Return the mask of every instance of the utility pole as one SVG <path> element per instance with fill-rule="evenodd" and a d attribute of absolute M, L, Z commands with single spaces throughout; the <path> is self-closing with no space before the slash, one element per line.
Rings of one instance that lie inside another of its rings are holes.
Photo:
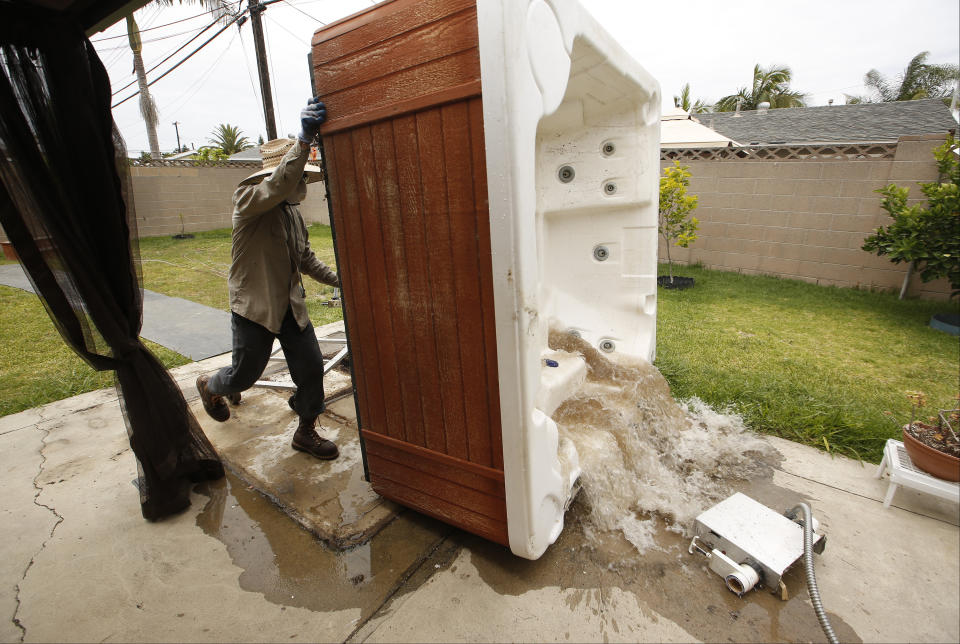
<path fill-rule="evenodd" d="M 254 39 L 264 113 L 268 140 L 276 139 L 277 135 L 271 89 L 265 49 L 265 44 L 260 14 L 267 9 L 256 0 L 248 0 L 248 10 L 250 14 Z"/>
<path fill-rule="evenodd" d="M 177 120 L 177 122 L 173 122 L 174 127 L 175 126 L 177 142 L 177 153 L 181 152 L 180 146 L 179 131 L 178 127 L 179 123 Z"/>

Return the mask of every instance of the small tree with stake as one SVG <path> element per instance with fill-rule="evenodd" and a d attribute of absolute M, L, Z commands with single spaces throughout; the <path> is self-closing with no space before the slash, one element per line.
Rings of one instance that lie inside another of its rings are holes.
<path fill-rule="evenodd" d="M 659 198 L 658 230 L 666 245 L 669 277 L 672 284 L 673 280 L 672 263 L 670 248 L 672 244 L 685 248 L 697 239 L 698 219 L 689 215 L 697 206 L 699 198 L 695 195 L 687 195 L 690 177 L 689 166 L 682 166 L 675 160 L 674 165 L 665 169 L 663 175 L 660 179 Z"/>
<path fill-rule="evenodd" d="M 942 277 L 949 278 L 954 297 L 960 293 L 960 161 L 958 157 L 958 142 L 951 136 L 947 141 L 933 151 L 940 175 L 938 181 L 920 184 L 921 190 L 927 198 L 927 204 L 908 205 L 909 189 L 892 184 L 876 191 L 884 196 L 880 205 L 894 220 L 888 227 L 880 227 L 864 241 L 862 249 L 880 256 L 887 255 L 893 263 L 908 262 L 908 269 L 900 293 L 900 299 L 904 298 L 913 270 L 919 270 L 923 283 Z"/>

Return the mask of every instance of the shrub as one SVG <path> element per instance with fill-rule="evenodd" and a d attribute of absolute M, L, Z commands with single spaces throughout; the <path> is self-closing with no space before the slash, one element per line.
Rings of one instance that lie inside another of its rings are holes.
<path fill-rule="evenodd" d="M 698 219 L 689 215 L 697 207 L 698 196 L 686 194 L 690 177 L 689 166 L 682 166 L 674 160 L 674 166 L 665 168 L 663 176 L 660 178 L 659 197 L 658 231 L 666 243 L 668 270 L 671 281 L 673 280 L 672 261 L 670 254 L 671 243 L 684 248 L 697 239 Z"/>
<path fill-rule="evenodd" d="M 913 270 L 918 269 L 923 283 L 945 276 L 950 282 L 953 296 L 960 294 L 960 160 L 958 156 L 958 142 L 951 136 L 947 141 L 933 151 L 939 170 L 939 181 L 921 184 L 921 190 L 927 199 L 927 204 L 908 205 L 909 189 L 892 184 L 876 191 L 882 195 L 881 206 L 893 219 L 893 223 L 885 227 L 881 226 L 865 240 L 862 249 L 880 256 L 887 255 L 893 263 L 908 262 L 908 268 L 899 297 L 904 298 Z"/>

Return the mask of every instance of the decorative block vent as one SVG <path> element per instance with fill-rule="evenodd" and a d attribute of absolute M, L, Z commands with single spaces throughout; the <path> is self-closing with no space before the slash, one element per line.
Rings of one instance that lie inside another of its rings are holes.
<path fill-rule="evenodd" d="M 129 164 L 133 167 L 162 168 L 173 168 L 177 167 L 194 168 L 215 168 L 238 169 L 251 169 L 255 170 L 262 167 L 262 163 L 258 161 L 214 161 L 206 162 L 190 160 L 147 160 L 131 159 Z"/>
<path fill-rule="evenodd" d="M 806 161 L 876 159 L 894 159 L 897 143 L 867 143 L 863 144 L 768 146 L 752 146 L 717 148 L 661 148 L 659 160 L 688 162 L 695 161 L 791 161 L 795 160 Z"/>

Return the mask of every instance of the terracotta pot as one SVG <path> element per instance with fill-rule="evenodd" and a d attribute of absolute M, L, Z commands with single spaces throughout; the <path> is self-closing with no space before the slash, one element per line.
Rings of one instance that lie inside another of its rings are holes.
<path fill-rule="evenodd" d="M 4 241 L 0 243 L 0 248 L 2 248 L 3 255 L 6 259 L 11 260 L 19 260 L 18 256 L 10 241 Z"/>
<path fill-rule="evenodd" d="M 929 447 L 915 438 L 907 431 L 903 429 L 903 442 L 906 450 L 913 464 L 920 469 L 938 478 L 955 482 L 960 481 L 960 458 L 949 455 Z"/>

